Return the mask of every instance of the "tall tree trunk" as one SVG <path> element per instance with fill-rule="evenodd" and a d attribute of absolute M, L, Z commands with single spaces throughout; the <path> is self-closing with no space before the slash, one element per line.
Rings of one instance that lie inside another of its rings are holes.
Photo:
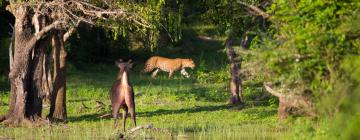
<path fill-rule="evenodd" d="M 64 39 L 63 41 L 64 34 L 60 33 L 55 33 L 53 36 L 52 40 L 53 50 L 54 70 L 54 80 L 53 91 L 51 95 L 51 104 L 49 116 L 51 118 L 59 120 L 63 120 L 66 119 L 67 115 L 66 108 L 66 66 L 65 68 L 66 60 L 66 52 L 64 48 Z"/>
<path fill-rule="evenodd" d="M 245 34 L 243 38 L 241 40 L 241 44 L 242 48 L 247 49 L 251 48 L 250 47 L 251 41 L 253 40 L 254 36 L 255 35 L 251 35 L 249 31 L 248 31 L 243 34 Z"/>
<path fill-rule="evenodd" d="M 44 70 L 43 77 L 43 83 L 45 92 L 45 96 L 44 101 L 45 103 L 50 104 L 51 96 L 51 94 L 53 90 L 53 85 L 51 72 L 50 68 L 50 64 L 52 60 L 52 56 L 51 54 L 49 55 L 50 54 L 45 54 L 44 59 L 45 60 L 43 64 L 43 72 Z"/>
<path fill-rule="evenodd" d="M 46 93 L 43 76 L 44 75 L 46 71 L 44 71 L 43 66 L 45 60 L 44 58 L 47 47 L 49 44 L 49 38 L 45 38 L 42 40 L 40 40 L 36 47 L 34 49 L 34 53 L 31 65 L 32 67 L 31 72 L 31 76 L 30 74 L 32 84 L 31 85 L 31 90 L 33 91 L 29 92 L 34 95 L 29 96 L 26 103 L 27 103 L 26 114 L 31 115 L 33 120 L 36 120 L 41 117 L 42 110 L 43 98 L 45 97 Z"/>
<path fill-rule="evenodd" d="M 9 77 L 11 85 L 11 97 L 9 106 L 9 110 L 6 116 L 5 124 L 9 124 L 18 125 L 24 122 L 28 122 L 28 118 L 32 118 L 33 115 L 38 114 L 37 110 L 26 111 L 29 107 L 26 106 L 27 101 L 30 97 L 34 95 L 32 89 L 30 77 L 31 71 L 31 58 L 30 53 L 33 47 L 27 45 L 32 36 L 32 32 L 30 20 L 28 10 L 27 8 L 22 6 L 16 9 L 16 14 L 14 14 L 16 18 L 15 27 L 15 41 L 13 45 L 14 47 L 14 58 L 11 71 L 10 69 Z M 37 106 L 33 106 L 34 107 L 41 108 L 41 106 Z"/>
<path fill-rule="evenodd" d="M 13 59 L 14 46 L 15 42 L 14 44 L 15 40 L 15 31 L 14 27 L 10 24 L 11 28 L 12 28 L 11 41 L 9 47 L 9 68 L 12 69 L 13 60 L 14 58 Z"/>
<path fill-rule="evenodd" d="M 236 54 L 232 46 L 234 40 L 230 35 L 227 40 L 225 44 L 227 56 L 230 63 L 230 71 L 231 75 L 230 88 L 231 96 L 229 100 L 229 104 L 235 105 L 236 104 L 240 104 L 240 105 L 244 104 L 244 102 L 242 92 L 242 81 L 240 77 L 240 73 L 241 65 L 242 60 L 236 60 Z"/>
<path fill-rule="evenodd" d="M 42 111 L 42 100 L 43 96 L 42 73 L 43 56 L 45 52 L 45 49 L 49 44 L 47 36 L 49 31 L 55 28 L 60 22 L 55 22 L 50 25 L 47 25 L 45 17 L 40 17 L 40 15 L 35 14 L 30 10 L 29 5 L 23 4 L 18 5 L 14 5 L 6 8 L 15 16 L 15 30 L 13 46 L 13 61 L 9 75 L 11 86 L 11 96 L 9 105 L 9 109 L 5 117 L 0 119 L 6 124 L 12 125 L 33 124 L 33 122 L 40 120 Z"/>

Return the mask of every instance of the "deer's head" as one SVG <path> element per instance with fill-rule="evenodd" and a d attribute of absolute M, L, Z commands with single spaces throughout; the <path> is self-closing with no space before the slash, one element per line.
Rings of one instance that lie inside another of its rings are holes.
<path fill-rule="evenodd" d="M 119 68 L 119 72 L 121 73 L 130 71 L 134 66 L 134 63 L 131 59 L 127 61 L 128 62 L 121 60 L 123 59 L 118 59 L 120 60 L 115 61 L 115 65 Z"/>

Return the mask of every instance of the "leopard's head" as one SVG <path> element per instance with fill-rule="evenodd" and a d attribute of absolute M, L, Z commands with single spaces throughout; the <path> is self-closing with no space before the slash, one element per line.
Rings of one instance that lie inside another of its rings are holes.
<path fill-rule="evenodd" d="M 183 59 L 182 63 L 183 67 L 191 67 L 189 68 L 194 69 L 195 68 L 195 64 L 193 60 L 191 59 Z"/>

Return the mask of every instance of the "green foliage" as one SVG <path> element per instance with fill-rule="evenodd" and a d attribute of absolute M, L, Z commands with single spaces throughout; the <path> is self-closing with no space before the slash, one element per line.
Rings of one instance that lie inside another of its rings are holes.
<path fill-rule="evenodd" d="M 359 11 L 360 5 L 357 1 L 339 1 L 335 0 L 327 1 L 318 0 L 312 1 L 303 0 L 297 1 L 276 0 L 267 11 L 273 16 L 270 19 L 273 23 L 267 34 L 269 38 L 256 39 L 258 42 L 253 43 L 252 48 L 259 58 L 257 63 L 266 66 L 258 69 L 265 81 L 269 81 L 280 87 L 288 94 L 300 94 L 305 96 L 312 97 L 319 115 L 319 120 L 315 120 L 311 121 L 304 118 L 297 119 L 294 123 L 294 133 L 291 137 L 295 137 L 299 139 L 353 139 L 358 137 L 359 126 L 359 105 L 357 102 L 359 99 L 359 82 L 360 72 L 356 66 L 359 65 L 360 41 L 359 37 L 360 35 L 358 22 L 360 21 Z"/>
<path fill-rule="evenodd" d="M 77 33 L 72 36 L 69 40 L 65 47 L 68 54 L 68 58 L 70 61 L 79 65 L 82 63 L 96 63 L 101 62 L 106 63 L 112 63 L 121 56 L 121 58 L 125 59 L 130 57 L 129 55 L 130 49 L 128 48 L 129 44 L 129 39 L 121 36 L 117 37 L 117 40 L 113 40 L 113 34 L 109 33 L 105 30 L 101 28 L 97 28 L 85 26 L 81 26 L 77 29 Z"/>
<path fill-rule="evenodd" d="M 171 38 L 172 43 L 178 42 L 181 37 L 181 31 L 182 7 L 183 7 L 181 2 L 176 0 L 157 0 L 137 1 L 121 0 L 117 1 L 115 7 L 124 7 L 128 13 L 133 14 L 134 18 L 138 20 L 142 20 L 148 22 L 149 26 L 145 25 L 145 26 L 133 23 L 128 20 L 110 20 L 104 21 L 100 19 L 99 24 L 103 26 L 108 26 L 112 28 L 110 30 L 113 34 L 114 39 L 117 39 L 120 35 L 124 37 L 133 34 L 137 36 L 143 40 L 151 49 L 157 47 L 160 40 L 160 33 L 162 32 Z"/>
<path fill-rule="evenodd" d="M 270 81 L 274 83 L 278 83 L 289 89 L 294 89 L 293 93 L 298 94 L 308 93 L 310 91 L 312 95 L 319 98 L 334 92 L 336 80 L 341 76 L 342 71 L 339 65 L 346 55 L 354 54 L 358 54 L 358 47 L 355 46 L 354 38 L 350 37 L 352 33 L 341 29 L 349 15 L 354 15 L 359 6 L 356 1 L 349 2 L 327 1 L 325 2 L 320 0 L 314 1 L 298 1 L 298 2 L 278 0 L 273 3 L 267 12 L 272 14 L 271 20 L 273 23 L 270 30 L 270 39 L 263 39 L 264 45 L 261 44 L 257 46 L 253 45 L 253 48 L 261 53 L 259 61 L 265 64 L 265 68 L 261 70 L 267 73 L 262 73 L 266 81 Z"/>
<path fill-rule="evenodd" d="M 202 15 L 202 19 L 213 24 L 216 24 L 220 30 L 227 31 L 231 30 L 231 36 L 236 37 L 243 37 L 243 35 L 247 32 L 254 32 L 258 30 L 259 30 L 259 26 L 258 26 L 260 23 L 257 17 L 248 13 L 247 7 L 242 4 L 237 0 L 207 0 L 203 2 L 206 6 L 208 10 Z M 241 2 L 248 3 L 246 4 L 258 6 L 259 5 L 261 1 L 259 0 L 241 0 Z"/>

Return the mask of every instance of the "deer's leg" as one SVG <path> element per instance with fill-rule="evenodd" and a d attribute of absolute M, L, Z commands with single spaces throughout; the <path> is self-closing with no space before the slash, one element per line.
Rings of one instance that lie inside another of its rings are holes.
<path fill-rule="evenodd" d="M 113 106 L 113 110 L 114 124 L 114 128 L 117 128 L 118 120 L 119 112 L 120 104 L 114 104 Z"/>
<path fill-rule="evenodd" d="M 155 77 L 157 74 L 159 70 L 158 67 L 152 74 L 152 78 L 156 78 Z"/>
<path fill-rule="evenodd" d="M 126 106 L 123 110 L 122 116 L 122 120 L 123 132 L 125 132 L 126 121 L 128 110 L 128 109 Z"/>
<path fill-rule="evenodd" d="M 190 76 L 186 71 L 184 68 L 181 70 L 181 74 L 187 78 L 191 77 Z"/>
<path fill-rule="evenodd" d="M 173 75 L 174 71 L 169 71 L 169 78 Z"/>
<path fill-rule="evenodd" d="M 135 109 L 135 105 L 131 105 L 133 106 L 130 108 L 129 107 L 130 111 L 131 117 L 135 128 L 136 126 L 136 116 Z"/>
<path fill-rule="evenodd" d="M 132 89 L 132 87 L 128 88 L 128 93 L 130 94 L 126 94 L 129 96 L 126 96 L 126 100 L 125 101 L 127 106 L 129 110 L 129 112 L 131 116 L 132 120 L 134 124 L 135 127 L 136 125 L 136 119 L 135 108 L 134 93 Z"/>

